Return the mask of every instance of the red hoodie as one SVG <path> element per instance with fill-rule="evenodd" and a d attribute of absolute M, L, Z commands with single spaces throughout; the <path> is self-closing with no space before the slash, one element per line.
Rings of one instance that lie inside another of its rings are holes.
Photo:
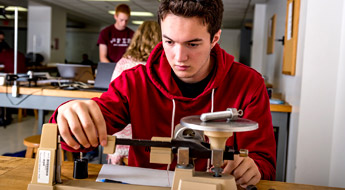
<path fill-rule="evenodd" d="M 172 70 L 167 60 L 161 43 L 155 47 L 148 60 L 146 65 L 140 65 L 125 71 L 110 84 L 108 91 L 103 93 L 100 98 L 92 98 L 98 103 L 106 121 L 107 129 L 108 134 L 113 134 L 125 127 L 128 123 L 132 124 L 133 139 L 150 139 L 154 136 L 167 137 L 171 137 L 171 127 L 177 125 L 182 117 L 193 115 L 199 115 L 206 112 L 211 112 L 211 106 L 212 98 L 214 103 L 213 108 L 214 111 L 223 111 L 229 108 L 233 108 L 242 109 L 244 113 L 243 117 L 255 121 L 259 123 L 259 128 L 253 131 L 237 133 L 227 141 L 227 145 L 232 146 L 235 138 L 239 149 L 249 149 L 249 155 L 257 164 L 263 179 L 271 180 L 275 180 L 276 152 L 276 147 L 270 110 L 269 99 L 263 79 L 260 74 L 253 69 L 242 64 L 234 62 L 234 57 L 226 53 L 218 44 L 212 49 L 211 56 L 215 56 L 216 68 L 210 81 L 203 92 L 195 98 L 188 98 L 183 96 L 171 74 Z M 166 169 L 166 165 L 154 164 L 149 164 L 149 152 L 146 152 L 144 147 L 130 146 L 128 165 L 149 168 Z M 205 171 L 206 167 L 206 159 L 197 159 L 195 163 L 196 170 Z M 174 169 L 176 162 L 176 158 L 170 168 Z M 65 146 L 69 150 L 74 150 Z M 54 114 L 52 118 L 54 122 Z"/>

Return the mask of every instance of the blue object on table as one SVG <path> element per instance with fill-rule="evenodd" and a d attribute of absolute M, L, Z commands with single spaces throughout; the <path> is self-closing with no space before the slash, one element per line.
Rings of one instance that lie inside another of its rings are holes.
<path fill-rule="evenodd" d="M 283 100 L 275 99 L 270 99 L 270 104 L 284 104 L 284 101 Z"/>
<path fill-rule="evenodd" d="M 128 184 L 120 181 L 108 179 L 101 179 L 100 182 L 106 182 L 111 183 L 115 183 Z"/>

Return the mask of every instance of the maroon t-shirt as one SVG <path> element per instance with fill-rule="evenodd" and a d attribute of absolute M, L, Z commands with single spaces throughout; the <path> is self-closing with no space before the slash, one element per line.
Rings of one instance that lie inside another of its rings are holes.
<path fill-rule="evenodd" d="M 130 43 L 130 41 L 134 33 L 132 30 L 127 27 L 123 30 L 121 31 L 116 29 L 114 25 L 112 24 L 101 31 L 101 32 L 98 39 L 97 45 L 101 44 L 105 44 L 107 47 L 107 58 L 112 62 L 117 62 L 122 57 Z"/>

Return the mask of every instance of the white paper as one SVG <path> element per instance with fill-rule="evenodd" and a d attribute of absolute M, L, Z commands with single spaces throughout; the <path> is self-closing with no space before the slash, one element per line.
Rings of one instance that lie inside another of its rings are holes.
<path fill-rule="evenodd" d="M 160 170 L 144 168 L 126 166 L 103 164 L 102 168 L 97 177 L 96 181 L 100 181 L 103 179 L 109 179 L 125 183 L 137 185 L 154 186 L 167 187 L 171 187 L 173 179 L 174 173 L 173 171 Z"/>
<path fill-rule="evenodd" d="M 39 152 L 38 169 L 38 173 L 37 182 L 39 183 L 43 183 L 47 184 L 49 183 L 50 165 L 50 158 L 51 152 L 48 150 L 40 150 Z"/>

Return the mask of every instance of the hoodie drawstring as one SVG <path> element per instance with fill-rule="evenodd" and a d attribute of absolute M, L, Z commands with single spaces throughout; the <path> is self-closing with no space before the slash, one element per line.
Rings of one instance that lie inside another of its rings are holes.
<path fill-rule="evenodd" d="M 213 87 L 211 97 L 211 113 L 215 112 L 214 111 L 214 93 L 215 89 Z"/>
<path fill-rule="evenodd" d="M 214 94 L 215 90 L 213 87 L 211 97 L 211 113 L 215 112 L 214 111 Z M 210 170 L 210 159 L 207 160 L 207 165 L 206 172 Z"/>
<path fill-rule="evenodd" d="M 173 138 L 174 132 L 174 126 L 175 112 L 176 108 L 175 101 L 176 100 L 172 99 L 173 107 L 172 113 L 171 128 L 171 139 Z M 169 163 L 167 166 L 167 171 L 169 171 L 170 165 Z M 169 172 L 168 173 L 169 175 Z"/>
<path fill-rule="evenodd" d="M 174 132 L 174 125 L 175 127 L 174 122 L 175 116 L 176 106 L 175 101 L 176 100 L 172 99 L 173 107 L 172 113 L 171 126 L 171 138 L 173 138 Z M 215 90 L 213 87 L 211 95 L 211 111 L 213 114 L 214 110 L 214 94 Z M 210 159 L 208 159 L 207 166 L 207 171 L 210 167 Z M 169 171 L 170 165 L 169 163 L 167 166 L 167 171 Z"/>
<path fill-rule="evenodd" d="M 173 105 L 172 115 L 171 126 L 171 138 L 173 138 L 173 134 L 174 136 L 173 132 L 174 134 L 174 125 L 175 111 L 176 107 L 175 109 L 175 101 L 176 100 L 172 99 Z"/>

